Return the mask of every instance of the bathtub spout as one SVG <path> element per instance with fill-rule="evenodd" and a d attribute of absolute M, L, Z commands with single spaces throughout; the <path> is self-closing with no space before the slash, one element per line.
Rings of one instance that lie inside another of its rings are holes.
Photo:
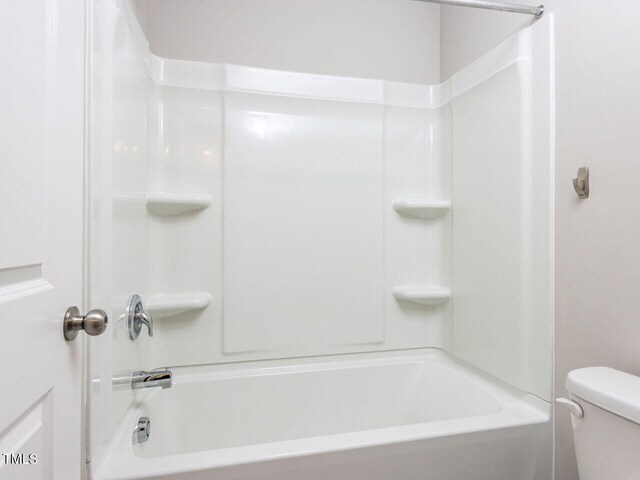
<path fill-rule="evenodd" d="M 133 371 L 131 378 L 131 388 L 134 389 L 150 388 L 154 387 L 169 388 L 172 386 L 172 372 L 167 368 L 161 368 L 148 371 Z"/>

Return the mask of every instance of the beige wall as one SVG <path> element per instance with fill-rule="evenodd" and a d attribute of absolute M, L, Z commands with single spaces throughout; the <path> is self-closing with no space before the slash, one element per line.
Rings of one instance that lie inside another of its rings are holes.
<path fill-rule="evenodd" d="M 322 74 L 374 78 L 414 83 L 437 83 L 439 78 L 439 6 L 410 0 L 140 0 L 136 0 L 139 16 L 153 52 L 159 56 L 219 63 L 227 63 Z"/>
<path fill-rule="evenodd" d="M 564 378 L 571 369 L 591 365 L 607 365 L 640 375 L 640 190 L 633 187 L 640 174 L 640 3 L 636 0 L 550 0 L 546 2 L 547 10 L 555 13 L 556 33 L 556 87 L 557 91 L 556 186 L 556 395 L 565 395 Z M 443 80 L 531 20 L 524 16 L 443 6 L 441 14 L 441 73 Z M 574 480 L 578 479 L 568 412 L 558 409 L 556 424 L 556 480 Z M 579 166 L 590 167 L 592 192 L 591 198 L 579 201 L 573 191 L 571 181 Z M 523 2 L 534 5 L 537 1 Z"/>
<path fill-rule="evenodd" d="M 507 13 L 464 7 L 441 6 L 441 36 L 440 65 L 441 81 L 444 81 L 518 30 L 529 25 L 534 21 L 532 16 Z M 540 3 L 535 1 L 523 2 L 518 3 L 536 5 Z"/>

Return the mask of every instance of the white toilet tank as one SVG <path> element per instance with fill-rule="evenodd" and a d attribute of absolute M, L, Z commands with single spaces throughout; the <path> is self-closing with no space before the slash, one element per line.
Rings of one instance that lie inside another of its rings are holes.
<path fill-rule="evenodd" d="M 565 385 L 570 394 L 571 400 L 580 406 L 570 405 L 577 461 L 581 480 L 640 480 L 640 377 L 605 367 L 591 367 L 574 370 L 568 374 Z"/>

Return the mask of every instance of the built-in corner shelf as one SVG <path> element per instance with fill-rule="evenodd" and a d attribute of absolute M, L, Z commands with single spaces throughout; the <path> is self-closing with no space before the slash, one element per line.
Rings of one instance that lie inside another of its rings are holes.
<path fill-rule="evenodd" d="M 162 193 L 126 192 L 114 192 L 113 195 L 114 202 L 123 206 L 132 205 L 146 205 L 148 212 L 153 215 L 158 216 L 173 216 L 205 209 L 211 205 L 212 201 L 211 195 L 205 194 L 184 194 Z"/>
<path fill-rule="evenodd" d="M 397 286 L 393 288 L 392 293 L 397 300 L 402 300 L 416 303 L 424 305 L 438 305 L 448 302 L 451 296 L 451 290 L 447 288 L 433 285 L 414 285 L 410 286 Z"/>
<path fill-rule="evenodd" d="M 397 199 L 392 202 L 393 207 L 399 214 L 426 219 L 435 219 L 443 216 L 447 214 L 451 208 L 451 202 L 447 200 L 403 199 Z"/>
<path fill-rule="evenodd" d="M 149 295 L 144 297 L 144 302 L 146 310 L 153 318 L 163 318 L 172 316 L 194 310 L 199 310 L 204 308 L 210 304 L 212 300 L 212 295 L 207 292 L 202 292 L 198 293 L 164 294 Z"/>
<path fill-rule="evenodd" d="M 210 206 L 212 199 L 211 195 L 204 194 L 200 195 L 194 194 L 178 194 L 156 193 L 148 193 L 146 197 L 146 203 L 148 211 L 152 214 L 158 216 L 172 216 L 202 210 Z"/>

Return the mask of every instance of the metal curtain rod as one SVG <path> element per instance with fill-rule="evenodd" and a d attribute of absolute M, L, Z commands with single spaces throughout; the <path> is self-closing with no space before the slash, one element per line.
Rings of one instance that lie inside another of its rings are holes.
<path fill-rule="evenodd" d="M 544 5 L 536 6 L 518 5 L 499 2 L 480 0 L 417 0 L 419 1 L 435 3 L 447 5 L 460 6 L 493 10 L 533 15 L 539 18 L 544 12 Z"/>

